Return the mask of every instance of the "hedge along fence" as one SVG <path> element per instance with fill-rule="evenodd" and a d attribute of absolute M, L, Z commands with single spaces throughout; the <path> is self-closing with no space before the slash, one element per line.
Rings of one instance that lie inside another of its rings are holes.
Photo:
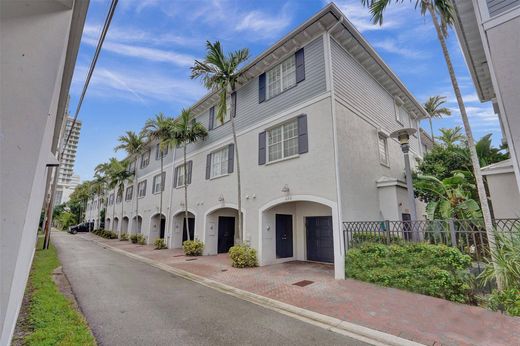
<path fill-rule="evenodd" d="M 346 257 L 346 276 L 351 278 L 384 286 L 398 288 L 417 293 L 428 295 L 466 304 L 472 300 L 472 288 L 469 282 L 469 273 L 468 269 L 471 265 L 471 258 L 458 250 L 444 245 L 435 245 L 423 243 L 404 243 L 387 245 L 383 244 L 366 242 L 348 251 Z"/>

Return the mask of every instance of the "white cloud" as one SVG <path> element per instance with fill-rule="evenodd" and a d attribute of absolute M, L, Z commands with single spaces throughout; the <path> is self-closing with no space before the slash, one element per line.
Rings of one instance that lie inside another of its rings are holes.
<path fill-rule="evenodd" d="M 394 39 L 388 38 L 380 41 L 376 41 L 372 43 L 373 46 L 387 52 L 399 55 L 403 57 L 415 59 L 424 59 L 430 55 L 425 52 L 420 50 L 402 46 L 401 43 Z"/>
<path fill-rule="evenodd" d="M 108 40 L 103 43 L 103 50 L 109 51 L 116 54 L 149 60 L 159 62 L 165 62 L 180 66 L 192 66 L 196 57 L 180 53 L 159 49 L 114 42 Z M 97 39 L 95 39 L 84 37 L 82 41 L 84 43 L 93 46 L 97 46 Z"/>
<path fill-rule="evenodd" d="M 277 15 L 268 14 L 261 11 L 252 11 L 246 14 L 238 24 L 235 29 L 240 32 L 245 31 L 251 31 L 263 37 L 272 37 L 277 35 L 291 23 L 291 16 L 289 15 L 286 7 L 284 7 L 281 12 Z"/>
<path fill-rule="evenodd" d="M 383 24 L 381 25 L 377 24 L 373 24 L 369 8 L 363 6 L 360 0 L 342 0 L 335 2 L 342 12 L 346 14 L 347 19 L 361 32 L 385 29 L 391 29 L 400 27 L 408 21 L 406 16 L 403 16 L 403 12 L 409 7 L 408 3 L 398 4 L 391 3 L 386 10 L 384 17 Z"/>
<path fill-rule="evenodd" d="M 206 93 L 205 89 L 201 86 L 200 82 L 184 78 L 170 78 L 154 71 L 137 69 L 127 66 L 123 69 L 119 69 L 111 67 L 100 67 L 95 70 L 89 87 L 88 94 L 92 96 L 104 98 L 119 98 L 146 104 L 148 99 L 152 99 L 162 101 L 190 105 Z M 82 66 L 77 68 L 74 75 L 72 91 L 78 93 L 83 82 L 87 71 L 87 66 Z"/>

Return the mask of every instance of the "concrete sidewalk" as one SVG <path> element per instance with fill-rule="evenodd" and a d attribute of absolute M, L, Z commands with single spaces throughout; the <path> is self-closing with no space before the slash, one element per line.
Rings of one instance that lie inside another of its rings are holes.
<path fill-rule="evenodd" d="M 84 237 L 145 258 L 158 264 L 182 270 L 236 288 L 314 312 L 428 345 L 520 345 L 520 318 L 513 318 L 477 307 L 453 303 L 444 300 L 389 288 L 385 288 L 353 280 L 334 280 L 333 275 L 333 267 L 328 265 L 304 262 L 292 262 L 256 268 L 240 269 L 233 268 L 227 254 L 191 258 L 184 256 L 181 249 L 165 250 L 154 250 L 152 246 L 141 246 L 125 241 L 103 239 L 92 234 L 85 234 Z M 302 287 L 295 284 L 305 280 L 312 282 Z"/>

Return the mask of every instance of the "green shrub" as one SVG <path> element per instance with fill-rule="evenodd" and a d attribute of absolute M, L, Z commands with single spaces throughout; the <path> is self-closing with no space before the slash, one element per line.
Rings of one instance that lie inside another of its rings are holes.
<path fill-rule="evenodd" d="M 146 240 L 144 236 L 141 234 L 137 234 L 137 243 L 140 245 L 144 245 L 146 244 Z"/>
<path fill-rule="evenodd" d="M 154 243 L 156 251 L 157 250 L 166 249 L 167 247 L 165 242 L 164 239 L 160 238 L 158 239 L 156 239 Z"/>
<path fill-rule="evenodd" d="M 485 285 L 496 281 L 496 277 L 499 277 L 504 289 L 515 288 L 520 288 L 520 229 L 515 229 L 515 231 L 509 234 L 499 232 L 495 232 L 495 246 L 496 250 L 493 258 L 488 258 L 485 269 L 478 277 L 482 282 Z"/>
<path fill-rule="evenodd" d="M 503 291 L 494 290 L 488 299 L 488 307 L 495 311 L 501 311 L 505 312 L 509 315 L 514 316 L 520 316 L 520 289 L 515 288 L 511 288 Z"/>
<path fill-rule="evenodd" d="M 108 230 L 104 230 L 98 229 L 91 232 L 101 237 L 108 239 L 116 239 L 118 238 L 117 233 Z"/>
<path fill-rule="evenodd" d="M 120 238 L 119 237 L 120 241 L 128 241 L 128 234 L 126 233 L 121 233 Z"/>
<path fill-rule="evenodd" d="M 469 269 L 471 262 L 471 258 L 461 253 L 458 249 L 445 246 L 422 243 L 407 243 L 387 245 L 372 243 L 363 243 L 359 247 L 350 249 L 346 256 L 346 276 L 352 278 L 385 286 L 398 288 L 462 303 L 472 300 L 471 293 L 471 287 L 468 283 Z"/>
<path fill-rule="evenodd" d="M 384 244 L 391 243 L 399 243 L 403 242 L 402 238 L 395 236 L 389 236 L 383 233 L 375 234 L 377 233 L 353 233 L 351 243 L 354 246 L 367 242 Z"/>
<path fill-rule="evenodd" d="M 201 256 L 203 252 L 204 247 L 204 243 L 197 239 L 193 239 L 195 240 L 187 240 L 183 242 L 183 249 L 186 256 Z"/>
<path fill-rule="evenodd" d="M 235 245 L 229 249 L 229 256 L 232 261 L 232 266 L 238 268 L 253 267 L 257 267 L 257 261 L 256 250 L 247 245 Z"/>
<path fill-rule="evenodd" d="M 130 241 L 134 244 L 135 244 L 139 241 L 138 240 L 137 234 L 132 234 L 130 237 Z"/>

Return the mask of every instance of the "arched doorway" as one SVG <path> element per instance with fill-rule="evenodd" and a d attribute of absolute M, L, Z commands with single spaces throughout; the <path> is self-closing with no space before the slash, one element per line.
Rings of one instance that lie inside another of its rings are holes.
<path fill-rule="evenodd" d="M 130 234 L 141 234 L 142 232 L 142 217 L 138 215 L 139 216 L 134 216 L 132 220 L 132 225 L 131 229 Z"/>
<path fill-rule="evenodd" d="M 128 231 L 129 222 L 129 218 L 126 216 L 125 215 L 122 219 L 121 228 L 121 233 L 127 233 Z"/>
<path fill-rule="evenodd" d="M 233 206 L 225 206 L 213 208 L 206 214 L 205 237 L 205 249 L 207 254 L 227 253 L 231 247 L 235 244 L 235 240 L 238 236 L 238 210 Z M 244 219 L 242 224 L 245 224 Z"/>
<path fill-rule="evenodd" d="M 291 200 L 281 199 L 270 202 L 259 209 L 259 245 L 259 258 L 261 265 L 278 263 L 295 260 L 312 261 L 335 264 L 335 276 L 340 279 L 344 274 L 344 259 L 341 253 L 341 236 L 335 203 L 318 197 L 310 196 L 292 196 Z"/>
<path fill-rule="evenodd" d="M 189 239 L 193 240 L 197 236 L 195 232 L 195 216 L 192 212 L 188 212 L 188 219 L 186 220 L 184 211 L 179 211 L 174 215 L 173 220 L 172 248 L 181 248 L 184 241 L 188 240 L 188 234 L 187 230 L 189 227 Z"/>
<path fill-rule="evenodd" d="M 112 229 L 110 228 L 111 224 L 111 219 L 109 218 L 107 218 L 105 222 L 105 226 L 104 229 L 108 230 Z"/>
<path fill-rule="evenodd" d="M 151 217 L 150 225 L 149 242 L 149 243 L 153 243 L 157 238 L 163 239 L 165 238 L 166 224 L 166 218 L 164 214 L 156 214 Z"/>
<path fill-rule="evenodd" d="M 119 222 L 119 218 L 117 217 L 115 217 L 113 221 L 113 229 L 111 229 L 115 232 L 119 231 L 118 230 Z"/>

